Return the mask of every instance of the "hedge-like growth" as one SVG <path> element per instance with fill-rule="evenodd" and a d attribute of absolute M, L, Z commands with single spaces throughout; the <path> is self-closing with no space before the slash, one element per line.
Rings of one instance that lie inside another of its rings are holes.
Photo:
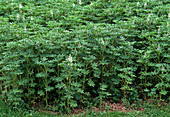
<path fill-rule="evenodd" d="M 85 106 L 89 106 L 94 103 L 98 102 L 100 106 L 105 99 L 111 99 L 115 102 L 119 102 L 121 99 L 125 101 L 135 101 L 140 99 L 157 98 L 169 101 L 170 76 L 169 72 L 170 66 L 169 31 L 170 7 L 169 0 L 139 0 L 139 2 L 135 0 L 77 0 L 51 0 L 47 1 L 27 0 L 21 2 L 18 0 L 1 0 L 0 3 L 0 93 L 6 102 L 15 106 L 20 106 L 23 104 L 31 105 L 40 101 L 47 105 L 52 105 L 56 104 L 56 110 L 60 111 L 69 110 L 76 107 Z"/>

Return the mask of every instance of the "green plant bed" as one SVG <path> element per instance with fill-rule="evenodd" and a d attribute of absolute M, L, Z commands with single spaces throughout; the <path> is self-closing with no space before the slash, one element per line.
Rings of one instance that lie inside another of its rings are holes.
<path fill-rule="evenodd" d="M 47 111 L 55 111 L 61 113 L 70 113 L 77 108 L 89 108 L 92 106 L 98 107 L 101 111 L 103 103 L 110 99 L 114 103 L 122 102 L 129 106 L 134 102 L 149 99 L 159 99 L 159 106 L 162 101 L 169 102 L 170 86 L 170 73 L 169 31 L 170 5 L 168 0 L 140 0 L 136 1 L 130 0 L 52 0 L 44 0 L 43 2 L 39 0 L 0 0 L 0 94 L 5 102 L 13 108 L 24 108 L 30 110 L 31 107 L 39 105 Z"/>
<path fill-rule="evenodd" d="M 106 112 L 106 111 L 101 112 L 97 112 L 90 110 L 92 111 L 87 111 L 85 115 L 85 113 L 80 113 L 75 115 L 71 115 L 69 116 L 72 117 L 97 117 L 95 116 L 102 117 L 134 117 L 138 116 L 143 117 L 149 116 L 150 117 L 168 117 L 170 114 L 170 105 L 169 105 L 166 107 L 160 107 L 153 105 L 149 105 L 145 104 L 145 110 L 140 112 L 140 111 L 125 112 L 117 111 Z M 10 116 L 17 117 L 49 117 L 67 117 L 70 115 L 57 114 L 52 114 L 49 112 L 43 112 L 29 111 L 25 111 L 20 108 L 20 109 L 13 111 L 15 110 L 11 110 L 11 108 L 7 106 L 4 102 L 0 101 L 0 117 L 12 117 Z"/>
<path fill-rule="evenodd" d="M 121 111 L 107 111 L 109 112 L 103 111 L 98 111 L 98 112 L 94 110 L 88 110 L 84 113 L 72 114 L 55 114 L 55 113 L 51 111 L 51 112 L 29 110 L 24 110 L 21 108 L 16 109 L 14 110 L 5 104 L 6 103 L 1 101 L 3 100 L 0 100 L 0 117 L 12 117 L 10 116 L 19 117 L 53 117 L 76 117 L 96 117 L 94 116 L 103 117 L 134 117 L 138 116 L 143 117 L 149 116 L 150 117 L 168 117 L 170 114 L 170 104 L 162 105 L 161 107 L 156 105 L 150 104 L 147 102 L 142 104 L 144 109 L 143 111 L 135 111 L 137 110 L 123 112 Z"/>

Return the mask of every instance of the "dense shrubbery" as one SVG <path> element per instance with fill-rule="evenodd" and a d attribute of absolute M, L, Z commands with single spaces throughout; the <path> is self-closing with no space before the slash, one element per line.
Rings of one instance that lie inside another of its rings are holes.
<path fill-rule="evenodd" d="M 31 0 L 20 2 L 17 0 L 1 0 L 0 5 L 0 73 L 0 91 L 3 98 L 8 104 L 16 106 L 31 105 L 39 101 L 47 105 L 52 105 L 56 104 L 56 111 L 70 110 L 72 108 L 83 106 L 90 106 L 97 102 L 100 106 L 105 99 L 112 99 L 115 103 L 121 100 L 132 102 L 140 99 L 155 98 L 159 98 L 160 101 L 165 100 L 169 101 L 168 97 L 170 85 L 169 65 L 170 61 L 169 48 L 169 20 L 170 16 L 169 7 L 170 7 L 169 0 L 139 0 L 139 2 L 130 0 L 114 0 L 114 2 L 107 0 L 85 0 L 87 2 L 74 0 L 57 0 L 41 1 Z"/>

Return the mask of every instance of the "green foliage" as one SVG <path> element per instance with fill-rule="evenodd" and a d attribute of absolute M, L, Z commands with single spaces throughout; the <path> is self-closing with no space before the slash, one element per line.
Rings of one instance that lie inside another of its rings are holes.
<path fill-rule="evenodd" d="M 170 16 L 168 0 L 161 1 L 157 0 L 146 0 L 134 1 L 116 0 L 112 1 L 104 0 L 87 0 L 87 2 L 74 0 L 70 1 L 66 0 L 58 0 L 40 1 L 32 0 L 28 1 L 10 0 L 0 0 L 0 9 L 0 92 L 4 101 L 9 103 L 12 107 L 19 107 L 23 105 L 27 107 L 37 102 L 41 102 L 48 106 L 56 103 L 56 107 L 54 107 L 56 111 L 65 112 L 69 113 L 73 108 L 85 106 L 89 106 L 97 102 L 100 106 L 105 99 L 111 99 L 116 102 L 121 100 L 132 102 L 140 99 L 155 98 L 159 98 L 160 101 L 168 99 L 170 84 L 169 63 L 169 18 Z M 98 100 L 96 102 L 92 99 Z"/>
<path fill-rule="evenodd" d="M 111 117 L 123 117 L 121 116 L 130 117 L 134 117 L 139 116 L 144 117 L 148 116 L 167 117 L 170 115 L 170 106 L 169 106 L 166 108 L 162 107 L 158 108 L 157 106 L 149 104 L 150 103 L 144 103 L 144 106 L 145 110 L 141 112 L 137 111 L 130 112 L 126 112 L 128 113 L 115 111 L 107 112 L 106 111 L 100 112 L 96 112 L 91 110 L 87 111 L 87 114 L 83 113 L 81 113 L 77 115 L 72 115 L 68 117 L 93 117 L 93 116 L 104 117 L 108 116 Z M 18 117 L 48 117 L 67 117 L 69 116 L 65 114 L 66 115 L 60 114 L 56 114 L 56 115 L 49 112 L 36 112 L 32 110 L 27 111 L 22 109 L 13 110 L 1 100 L 3 98 L 0 98 L 0 117 L 7 117 L 11 116 Z M 109 109 L 108 106 L 107 108 Z"/>

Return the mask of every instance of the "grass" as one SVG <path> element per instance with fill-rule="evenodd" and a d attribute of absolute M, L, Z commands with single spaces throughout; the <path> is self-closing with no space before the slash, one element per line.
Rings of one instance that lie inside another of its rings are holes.
<path fill-rule="evenodd" d="M 78 116 L 74 115 L 68 116 L 71 117 L 96 117 L 94 116 L 101 117 L 170 117 L 170 104 L 168 104 L 167 108 L 163 107 L 159 107 L 154 105 L 148 105 L 146 106 L 144 111 L 140 112 L 139 111 L 127 112 L 126 113 L 124 112 L 115 111 L 109 112 L 100 112 L 100 113 L 89 111 L 88 111 L 86 115 L 85 113 L 77 115 Z M 33 111 L 28 111 L 21 109 L 21 108 L 17 110 L 13 110 L 9 107 L 1 100 L 0 101 L 0 117 L 68 117 L 67 115 L 53 115 L 49 113 L 41 112 L 36 112 L 32 110 Z"/>

